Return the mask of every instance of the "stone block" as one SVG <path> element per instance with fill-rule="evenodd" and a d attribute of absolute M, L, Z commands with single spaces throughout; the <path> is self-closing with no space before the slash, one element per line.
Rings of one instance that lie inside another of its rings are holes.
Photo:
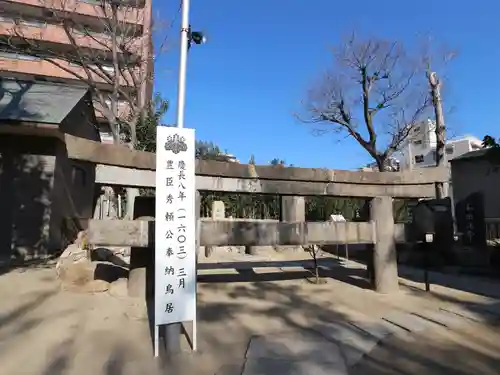
<path fill-rule="evenodd" d="M 338 345 L 323 338 L 319 335 L 299 332 L 300 333 L 282 333 L 266 336 L 260 336 L 256 337 L 251 340 L 245 357 L 251 359 L 264 358 L 278 358 L 291 361 L 333 362 L 337 363 L 341 360 L 342 356 Z"/>
<path fill-rule="evenodd" d="M 387 322 L 396 325 L 405 329 L 410 332 L 419 332 L 429 329 L 436 328 L 436 324 L 422 318 L 416 315 L 404 312 L 398 311 L 393 311 L 382 318 Z"/>
<path fill-rule="evenodd" d="M 347 365 L 347 367 L 351 367 L 361 360 L 363 356 L 371 351 L 377 344 L 381 340 L 377 337 L 369 334 L 351 324 L 345 323 L 328 323 L 316 329 L 324 337 L 339 344 Z"/>

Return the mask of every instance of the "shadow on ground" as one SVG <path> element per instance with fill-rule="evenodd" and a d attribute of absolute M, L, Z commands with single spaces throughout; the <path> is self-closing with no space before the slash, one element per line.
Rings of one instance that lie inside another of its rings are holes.
<path fill-rule="evenodd" d="M 198 265 L 199 270 L 235 269 L 237 273 L 230 274 L 224 273 L 220 273 L 202 274 L 198 276 L 198 282 L 215 283 L 242 282 L 275 281 L 292 280 L 306 280 L 312 283 L 315 282 L 314 274 L 315 269 L 313 260 L 305 260 L 303 261 L 264 261 L 202 263 Z M 323 279 L 332 279 L 350 284 L 363 289 L 367 289 L 371 288 L 370 282 L 366 278 L 366 270 L 359 268 L 346 268 L 340 261 L 333 259 L 321 259 L 318 263 L 319 276 Z M 257 273 L 254 268 L 270 268 L 272 271 Z M 296 268 L 293 270 L 287 270 L 287 268 Z"/>
<path fill-rule="evenodd" d="M 345 286 L 335 282 L 317 286 L 301 280 L 311 275 L 307 272 L 285 272 L 255 273 L 247 264 L 244 269 L 238 269 L 238 264 L 231 264 L 238 270 L 237 274 L 214 274 L 200 276 L 199 301 L 199 333 L 201 350 L 211 353 L 212 358 L 220 358 L 214 372 L 224 374 L 222 364 L 231 360 L 234 364 L 225 366 L 231 369 L 240 367 L 246 352 L 248 340 L 255 335 L 265 334 L 271 336 L 276 332 L 292 331 L 311 332 L 334 342 L 336 338 L 331 323 L 342 323 L 353 319 L 353 315 L 348 312 L 349 297 L 337 291 Z M 443 328 L 444 337 L 415 336 L 405 342 L 395 337 L 389 339 L 387 343 L 377 348 L 354 368 L 352 374 L 496 374 L 500 365 L 499 348 L 495 342 L 461 337 L 463 341 L 477 341 L 476 345 L 465 345 L 459 340 L 446 337 L 447 330 Z M 356 311 L 369 318 L 377 309 L 377 304 L 382 304 L 375 293 L 365 289 L 368 283 L 364 280 L 363 287 L 354 289 L 350 298 L 364 301 L 365 311 Z M 333 269 L 322 270 L 322 276 L 358 286 L 356 278 L 363 277 L 364 270 L 337 267 Z M 317 352 L 301 353 L 303 358 L 317 358 Z M 414 291 L 423 298 L 428 298 L 424 292 Z M 297 362 L 297 370 L 301 368 Z M 493 324 L 493 320 L 486 323 Z M 233 360 L 239 358 L 240 362 Z"/>

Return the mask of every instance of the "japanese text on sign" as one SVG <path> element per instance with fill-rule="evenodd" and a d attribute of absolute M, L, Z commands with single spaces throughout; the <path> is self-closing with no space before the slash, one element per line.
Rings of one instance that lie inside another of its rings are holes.
<path fill-rule="evenodd" d="M 155 317 L 157 325 L 191 320 L 195 319 L 196 290 L 195 285 L 196 279 L 195 218 L 195 149 L 194 130 L 182 128 L 164 127 L 157 127 L 157 134 L 156 205 L 155 262 Z"/>

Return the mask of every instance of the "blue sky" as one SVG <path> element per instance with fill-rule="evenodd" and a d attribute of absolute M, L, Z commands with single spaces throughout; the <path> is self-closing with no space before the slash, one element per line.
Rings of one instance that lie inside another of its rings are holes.
<path fill-rule="evenodd" d="M 266 164 L 275 157 L 283 159 L 288 163 L 303 167 L 350 169 L 359 167 L 371 160 L 363 149 L 352 140 L 329 135 L 319 137 L 311 134 L 312 127 L 297 122 L 292 114 L 298 110 L 307 90 L 331 61 L 330 47 L 337 45 L 342 37 L 353 31 L 403 41 L 408 48 L 416 48 L 421 35 L 430 34 L 437 41 L 458 52 L 458 57 L 444 69 L 446 77 L 444 99 L 448 108 L 453 108 L 445 118 L 452 134 L 472 134 L 481 138 L 486 133 L 500 137 L 500 76 L 497 65 L 500 60 L 500 49 L 498 45 L 500 4 L 499 0 L 453 1 L 449 0 L 429 1 L 364 0 L 339 2 L 331 0 L 213 0 L 209 1 L 191 0 L 191 23 L 194 29 L 203 30 L 209 39 L 207 44 L 193 47 L 189 55 L 187 85 L 186 127 L 195 128 L 197 139 L 212 141 L 246 163 L 253 153 L 258 164 Z M 169 48 L 156 59 L 155 90 L 171 102 L 171 109 L 165 117 L 165 123 L 174 123 L 176 112 L 179 14 L 176 18 L 179 0 L 154 0 L 155 12 L 165 26 L 176 19 L 167 44 Z"/>

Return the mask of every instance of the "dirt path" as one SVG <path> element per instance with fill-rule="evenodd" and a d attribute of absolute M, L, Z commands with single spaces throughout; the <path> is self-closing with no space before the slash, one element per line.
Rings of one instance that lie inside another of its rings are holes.
<path fill-rule="evenodd" d="M 61 291 L 53 269 L 36 269 L 23 272 L 15 271 L 0 276 L 0 373 L 10 374 L 57 375 L 126 375 L 170 373 L 192 375 L 204 374 L 239 375 L 250 339 L 257 335 L 271 335 L 283 332 L 314 331 L 323 333 L 331 322 L 375 322 L 395 311 L 416 312 L 455 306 L 467 310 L 473 305 L 496 306 L 496 300 L 439 286 L 433 287 L 434 292 L 431 296 L 421 292 L 422 286 L 417 282 L 405 281 L 406 286 L 398 296 L 381 296 L 362 288 L 362 272 L 354 264 L 349 270 L 339 270 L 324 285 L 313 285 L 304 280 L 303 269 L 287 264 L 285 275 L 282 267 L 255 268 L 237 271 L 203 271 L 198 295 L 199 317 L 199 353 L 184 358 L 180 369 L 161 369 L 161 364 L 153 359 L 145 304 L 129 298 L 118 298 L 107 293 L 90 295 Z M 500 337 L 489 314 L 484 314 L 484 321 L 476 326 L 467 323 L 458 331 L 440 329 L 390 338 L 352 369 L 352 374 L 443 373 L 485 375 L 500 367 L 498 360 Z M 459 366 L 451 372 L 442 372 L 450 365 Z M 465 358 L 470 358 L 475 365 L 465 364 Z"/>

